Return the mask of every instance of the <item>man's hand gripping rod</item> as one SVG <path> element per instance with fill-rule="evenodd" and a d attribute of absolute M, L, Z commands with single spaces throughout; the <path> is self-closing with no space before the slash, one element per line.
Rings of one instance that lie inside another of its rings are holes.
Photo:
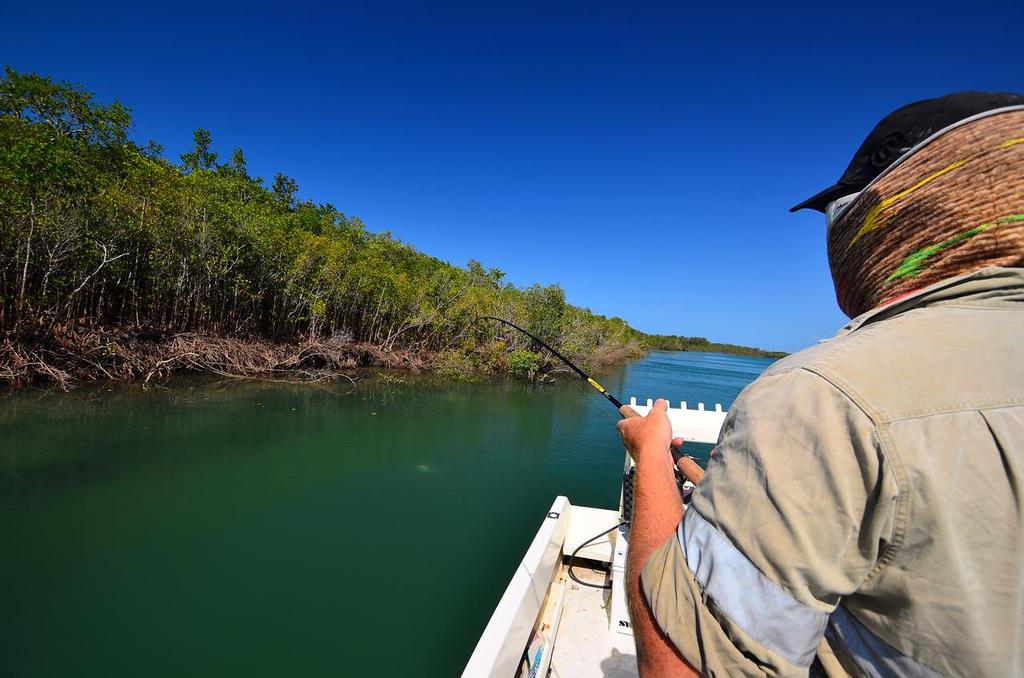
<path fill-rule="evenodd" d="M 692 458 L 686 455 L 680 454 L 675 463 L 676 468 L 684 477 L 695 485 L 699 483 L 703 477 L 705 472 Z M 621 416 L 625 419 L 642 416 L 627 405 L 622 405 L 618 408 Z"/>

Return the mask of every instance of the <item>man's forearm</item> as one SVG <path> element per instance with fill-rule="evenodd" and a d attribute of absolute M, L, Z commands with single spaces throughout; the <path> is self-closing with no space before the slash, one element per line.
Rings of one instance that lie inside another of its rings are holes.
<path fill-rule="evenodd" d="M 634 486 L 634 510 L 630 527 L 628 567 L 631 579 L 636 578 L 650 554 L 670 537 L 677 527 L 683 515 L 683 504 L 675 483 L 670 453 L 666 449 L 664 453 L 652 452 L 646 456 L 642 456 L 637 464 Z"/>
<path fill-rule="evenodd" d="M 670 454 L 666 448 L 663 455 L 655 451 L 641 457 L 637 465 L 634 489 L 634 510 L 630 530 L 627 569 L 628 598 L 634 634 L 637 644 L 639 669 L 643 677 L 666 675 L 700 675 L 681 658 L 656 624 L 640 585 L 640 574 L 644 564 L 652 552 L 665 543 L 675 531 L 683 515 L 683 504 L 676 486 Z"/>
<path fill-rule="evenodd" d="M 645 563 L 653 551 L 669 540 L 683 517 L 683 503 L 676 486 L 669 444 L 681 445 L 682 440 L 673 441 L 671 426 L 667 416 L 668 402 L 659 398 L 645 417 L 640 417 L 631 411 L 624 412 L 624 419 L 617 424 L 625 445 L 636 464 L 634 488 L 634 507 L 630 529 L 626 579 L 626 592 L 637 649 L 638 664 L 642 678 L 661 676 L 697 676 L 701 675 L 684 660 L 658 626 L 641 589 L 640 575 Z"/>

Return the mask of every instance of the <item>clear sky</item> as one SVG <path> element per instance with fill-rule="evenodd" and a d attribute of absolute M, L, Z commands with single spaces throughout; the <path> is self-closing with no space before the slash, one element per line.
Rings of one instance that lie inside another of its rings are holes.
<path fill-rule="evenodd" d="M 1020 46 L 1024 1 L 985 2 L 639 3 L 630 2 L 310 3 L 186 3 L 18 2 L 0 2 L 0 63 L 81 83 L 105 100 L 118 99 L 134 110 L 136 139 L 159 141 L 173 160 L 190 145 L 193 128 L 208 127 L 223 158 L 241 144 L 253 173 L 269 178 L 278 170 L 297 178 L 302 198 L 330 202 L 375 230 L 387 230 L 428 253 L 460 265 L 473 258 L 504 270 L 513 283 L 563 284 L 570 301 L 607 315 L 619 315 L 643 331 L 707 336 L 711 339 L 792 351 L 831 334 L 846 321 L 837 308 L 825 257 L 823 220 L 817 212 L 787 213 L 791 205 L 835 181 L 873 123 L 901 104 L 966 88 L 1024 92 L 1024 56 Z"/>

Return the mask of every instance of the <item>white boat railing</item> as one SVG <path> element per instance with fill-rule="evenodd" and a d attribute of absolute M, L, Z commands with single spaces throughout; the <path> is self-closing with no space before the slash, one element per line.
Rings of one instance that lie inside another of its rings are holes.
<path fill-rule="evenodd" d="M 667 414 L 672 425 L 674 437 L 680 437 L 685 441 L 712 444 L 717 443 L 718 436 L 726 416 L 721 404 L 715 404 L 712 410 L 705 409 L 704 403 L 698 403 L 696 409 L 689 409 L 686 401 L 682 401 L 677 409 L 670 404 Z M 636 397 L 631 397 L 629 406 L 645 417 L 653 405 L 653 399 L 648 399 L 644 405 L 639 405 Z"/>

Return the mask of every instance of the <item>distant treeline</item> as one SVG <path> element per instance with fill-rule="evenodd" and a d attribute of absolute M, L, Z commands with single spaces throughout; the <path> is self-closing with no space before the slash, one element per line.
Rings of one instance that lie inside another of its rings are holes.
<path fill-rule="evenodd" d="M 786 356 L 786 352 L 771 351 L 755 348 L 731 344 L 712 342 L 702 337 L 692 337 L 673 335 L 644 335 L 643 342 L 647 348 L 657 350 L 715 352 L 774 358 L 781 358 Z"/>
<path fill-rule="evenodd" d="M 250 174 L 241 147 L 221 161 L 206 130 L 194 131 L 194 148 L 172 163 L 154 141 L 142 146 L 129 140 L 130 111 L 119 103 L 102 104 L 78 86 L 7 68 L 0 86 L 0 380 L 20 384 L 40 377 L 64 382 L 77 376 L 125 378 L 188 369 L 258 372 L 294 369 L 314 370 L 377 364 L 422 367 L 457 376 L 494 372 L 531 376 L 560 367 L 513 330 L 474 320 L 481 315 L 498 315 L 527 326 L 587 369 L 620 362 L 653 346 L 695 350 L 684 337 L 647 337 L 619 318 L 608 318 L 570 304 L 559 286 L 518 287 L 504 281 L 504 273 L 471 260 L 464 268 L 430 257 L 386 233 L 374 233 L 330 204 L 298 200 L 296 180 L 279 173 L 269 182 Z M 223 343 L 227 339 L 270 346 L 292 345 L 294 350 L 250 350 Z M 754 351 L 705 343 L 698 350 Z M 216 347 L 201 338 L 218 339 Z"/>

